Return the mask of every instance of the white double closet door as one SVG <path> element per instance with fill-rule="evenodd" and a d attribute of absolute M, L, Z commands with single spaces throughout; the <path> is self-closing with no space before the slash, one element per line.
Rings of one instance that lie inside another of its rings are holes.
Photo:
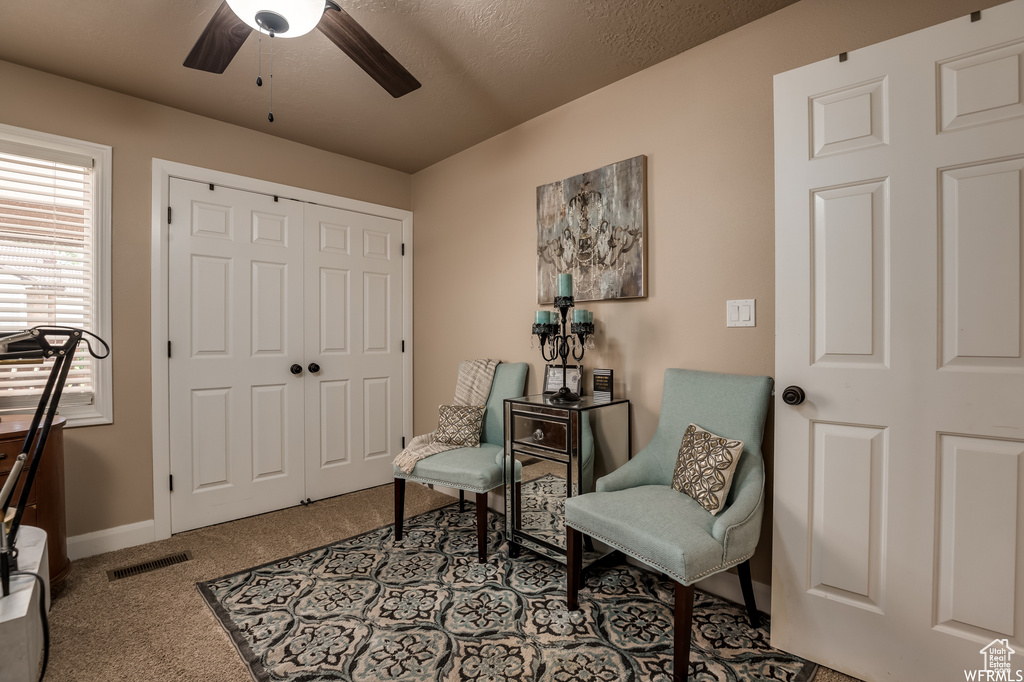
<path fill-rule="evenodd" d="M 169 229 L 169 386 L 172 532 L 179 532 L 386 483 L 392 479 L 391 461 L 400 447 L 403 418 L 402 316 L 402 222 L 394 219 L 174 178 L 170 179 L 171 222 Z"/>

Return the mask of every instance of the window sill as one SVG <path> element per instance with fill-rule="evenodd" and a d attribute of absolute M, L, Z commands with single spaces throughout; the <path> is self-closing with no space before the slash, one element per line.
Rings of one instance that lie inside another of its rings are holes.
<path fill-rule="evenodd" d="M 103 412 L 93 405 L 61 407 L 56 414 L 66 419 L 65 428 L 73 428 L 86 426 L 105 425 L 113 423 L 112 416 Z M 24 414 L 31 415 L 35 414 L 35 408 L 27 407 L 7 408 L 0 410 L 0 416 L 14 414 Z"/>

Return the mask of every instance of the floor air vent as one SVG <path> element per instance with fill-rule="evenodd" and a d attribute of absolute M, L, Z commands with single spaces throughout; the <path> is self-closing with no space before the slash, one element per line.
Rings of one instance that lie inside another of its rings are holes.
<path fill-rule="evenodd" d="M 107 571 L 108 581 L 113 581 L 129 577 L 156 570 L 191 560 L 192 556 L 189 551 L 185 551 L 153 560 L 130 566 Z"/>

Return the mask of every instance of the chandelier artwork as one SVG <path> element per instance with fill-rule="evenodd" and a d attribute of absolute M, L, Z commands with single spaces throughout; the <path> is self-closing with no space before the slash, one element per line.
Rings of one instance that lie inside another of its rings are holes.
<path fill-rule="evenodd" d="M 644 277 L 646 242 L 646 156 L 638 156 L 590 172 L 538 187 L 538 247 L 538 303 L 552 303 L 558 294 L 556 275 L 571 274 L 575 285 L 575 300 L 584 301 L 646 296 Z"/>

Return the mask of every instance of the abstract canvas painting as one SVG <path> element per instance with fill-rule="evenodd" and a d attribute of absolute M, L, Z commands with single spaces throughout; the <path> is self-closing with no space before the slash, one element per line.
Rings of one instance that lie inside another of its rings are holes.
<path fill-rule="evenodd" d="M 642 297 L 646 295 L 644 280 L 646 241 L 646 157 L 642 155 L 537 188 L 538 303 L 553 303 L 556 291 L 556 281 L 558 273 L 572 273 L 576 301 Z"/>

